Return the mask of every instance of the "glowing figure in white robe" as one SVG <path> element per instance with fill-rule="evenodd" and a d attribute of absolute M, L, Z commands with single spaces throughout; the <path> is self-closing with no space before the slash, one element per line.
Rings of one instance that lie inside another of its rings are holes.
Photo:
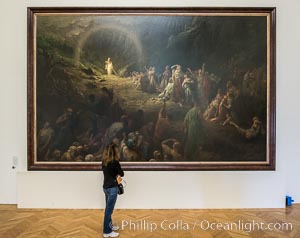
<path fill-rule="evenodd" d="M 107 75 L 112 75 L 114 72 L 113 64 L 110 58 L 108 58 L 106 62 L 105 60 L 105 70 L 107 70 Z"/>

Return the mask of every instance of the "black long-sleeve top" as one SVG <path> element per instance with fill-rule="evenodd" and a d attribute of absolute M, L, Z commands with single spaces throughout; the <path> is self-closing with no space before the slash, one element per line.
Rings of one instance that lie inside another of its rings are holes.
<path fill-rule="evenodd" d="M 103 169 L 104 179 L 103 188 L 109 188 L 117 186 L 117 183 L 116 176 L 119 175 L 122 177 L 124 176 L 124 172 L 121 167 L 119 161 L 115 160 L 113 160 L 106 165 L 108 166 L 104 166 L 102 162 L 102 171 Z"/>

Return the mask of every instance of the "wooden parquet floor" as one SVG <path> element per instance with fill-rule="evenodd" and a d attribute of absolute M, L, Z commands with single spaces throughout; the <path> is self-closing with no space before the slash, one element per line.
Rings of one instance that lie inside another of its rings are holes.
<path fill-rule="evenodd" d="M 113 219 L 121 228 L 119 237 L 164 238 L 243 238 L 251 237 L 260 238 L 283 238 L 287 237 L 300 238 L 300 204 L 294 204 L 293 206 L 285 209 L 220 209 L 212 210 L 208 209 L 202 210 L 115 210 Z M 0 205 L 0 238 L 48 238 L 52 237 L 61 238 L 93 238 L 102 237 L 103 210 L 74 210 L 52 209 L 19 209 L 14 205 Z M 293 227 L 287 227 L 286 223 L 290 223 Z"/>

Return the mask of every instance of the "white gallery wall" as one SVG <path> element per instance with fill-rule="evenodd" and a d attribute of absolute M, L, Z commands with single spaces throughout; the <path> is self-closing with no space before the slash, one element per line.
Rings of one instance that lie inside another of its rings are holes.
<path fill-rule="evenodd" d="M 298 155 L 300 146 L 300 108 L 298 104 L 300 100 L 299 90 L 300 84 L 299 72 L 300 38 L 299 24 L 300 20 L 300 0 L 242 0 L 162 1 L 158 0 L 146 1 L 134 0 L 130 1 L 120 0 L 116 1 L 82 0 L 69 1 L 65 0 L 11 0 L 0 2 L 1 13 L 0 18 L 1 41 L 0 48 L 0 65 L 1 69 L 0 94 L 1 111 L 0 122 L 1 127 L 0 140 L 0 204 L 13 204 L 18 203 L 19 207 L 76 208 L 103 208 L 102 177 L 101 172 L 82 171 L 40 172 L 27 172 L 27 128 L 27 104 L 26 61 L 27 45 L 26 41 L 27 33 L 27 6 L 34 6 L 174 6 L 202 6 L 277 7 L 277 160 L 276 171 L 217 171 L 139 172 L 126 172 L 126 177 L 129 184 L 124 195 L 120 196 L 118 208 L 242 208 L 285 207 L 285 194 L 292 195 L 296 202 L 300 202 L 299 182 L 300 178 L 300 159 Z M 13 157 L 17 157 L 17 169 L 12 169 Z"/>

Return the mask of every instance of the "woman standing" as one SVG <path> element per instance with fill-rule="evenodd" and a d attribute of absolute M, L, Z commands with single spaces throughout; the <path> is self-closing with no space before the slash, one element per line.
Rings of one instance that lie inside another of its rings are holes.
<path fill-rule="evenodd" d="M 104 215 L 103 233 L 103 237 L 116 237 L 120 235 L 116 231 L 120 228 L 116 225 L 113 225 L 111 217 L 114 209 L 118 194 L 118 181 L 120 182 L 121 178 L 119 178 L 124 176 L 124 173 L 120 165 L 119 161 L 119 157 L 116 146 L 115 144 L 109 144 L 105 149 L 103 153 L 102 168 L 104 176 L 104 180 L 103 189 L 105 194 L 105 198 L 106 204 Z"/>

